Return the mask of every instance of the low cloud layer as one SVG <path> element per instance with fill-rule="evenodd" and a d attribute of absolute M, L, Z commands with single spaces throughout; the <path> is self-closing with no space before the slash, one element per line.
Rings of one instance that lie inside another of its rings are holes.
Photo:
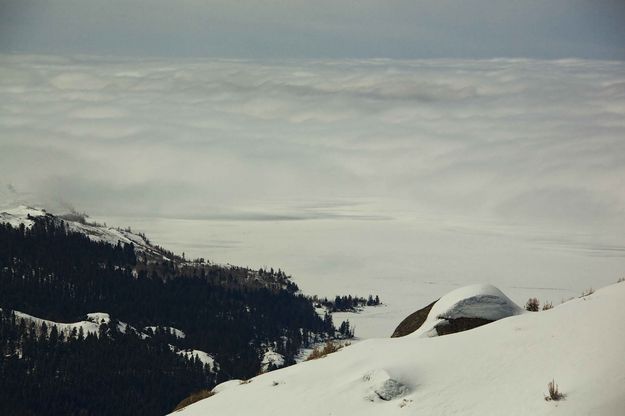
<path fill-rule="evenodd" d="M 605 225 L 622 227 L 625 210 L 625 63 L 595 61 L 481 60 L 340 60 L 318 61 L 148 60 L 5 55 L 0 57 L 0 194 L 5 203 L 22 199 L 61 207 L 65 201 L 95 215 L 278 221 L 330 219 L 384 220 L 428 215 L 479 218 L 503 222 L 562 224 L 581 228 Z"/>

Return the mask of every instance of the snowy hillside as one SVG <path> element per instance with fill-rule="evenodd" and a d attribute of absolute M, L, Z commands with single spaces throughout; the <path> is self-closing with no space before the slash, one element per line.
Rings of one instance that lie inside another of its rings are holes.
<path fill-rule="evenodd" d="M 75 214 L 70 214 L 63 216 L 56 216 L 49 213 L 44 209 L 21 205 L 0 211 L 0 223 L 8 223 L 16 228 L 22 223 L 26 228 L 30 228 L 34 223 L 33 218 L 48 216 L 52 218 L 61 219 L 65 222 L 71 231 L 78 232 L 87 235 L 92 241 L 99 242 L 103 242 L 115 245 L 119 242 L 123 244 L 128 244 L 132 243 L 137 251 L 145 254 L 152 258 L 168 259 L 168 254 L 161 249 L 151 244 L 144 235 L 134 233 L 128 229 L 124 229 L 109 227 L 102 224 L 90 223 L 84 220 L 85 218 Z"/>
<path fill-rule="evenodd" d="M 23 320 L 27 327 L 33 322 L 39 330 L 44 323 L 48 331 L 54 326 L 67 337 L 75 330 L 77 334 L 81 329 L 85 335 L 90 334 L 99 336 L 101 325 L 111 325 L 111 316 L 107 313 L 99 312 L 87 314 L 86 319 L 82 321 L 70 323 L 57 322 L 37 317 L 18 311 L 14 311 L 16 320 Z M 150 337 L 158 330 L 169 333 L 175 337 L 181 339 L 185 338 L 184 332 L 172 327 L 160 326 L 149 326 L 144 328 L 144 331 L 138 331 L 124 322 L 117 321 L 117 330 L 125 334 L 129 328 L 138 334 L 142 339 L 146 339 Z M 197 358 L 202 363 L 208 365 L 211 371 L 219 369 L 219 365 L 215 360 L 213 356 L 201 350 L 189 349 L 181 349 L 177 346 L 169 344 L 170 349 L 180 355 L 189 359 Z"/>
<path fill-rule="evenodd" d="M 462 333 L 432 338 L 413 336 L 390 339 L 370 339 L 348 347 L 326 357 L 258 376 L 245 383 L 231 381 L 215 387 L 216 394 L 182 410 L 179 416 L 222 415 L 390 415 L 621 415 L 625 407 L 625 325 L 625 282 L 604 288 L 589 296 L 572 300 L 547 311 L 520 314 Z M 548 384 L 553 378 L 566 398 L 557 402 L 544 400 Z"/>
<path fill-rule="evenodd" d="M 82 328 L 85 335 L 90 333 L 98 336 L 101 324 L 110 324 L 111 319 L 109 313 L 88 313 L 86 319 L 82 321 L 70 323 L 62 323 L 40 318 L 18 311 L 14 311 L 17 320 L 24 320 L 28 327 L 29 323 L 34 323 L 38 328 L 45 324 L 49 330 L 52 326 L 56 326 L 59 332 L 63 332 L 67 337 L 75 329 L 77 333 Z M 120 331 L 125 332 L 126 326 L 127 324 L 119 322 L 118 327 Z"/>

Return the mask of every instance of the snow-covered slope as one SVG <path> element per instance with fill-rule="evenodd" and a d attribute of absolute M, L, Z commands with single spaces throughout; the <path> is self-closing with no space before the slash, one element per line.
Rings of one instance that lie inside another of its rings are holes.
<path fill-rule="evenodd" d="M 82 328 L 84 335 L 91 333 L 98 335 L 101 324 L 110 324 L 111 319 L 109 314 L 100 312 L 87 314 L 86 320 L 70 323 L 65 323 L 57 322 L 40 318 L 18 311 L 14 311 L 17 320 L 23 319 L 27 323 L 33 322 L 37 327 L 41 327 L 45 323 L 49 330 L 54 325 L 59 331 L 69 335 L 75 328 L 77 332 Z M 127 324 L 119 321 L 118 326 L 120 331 L 125 332 Z"/>
<path fill-rule="evenodd" d="M 28 217 L 36 217 L 45 216 L 46 214 L 45 210 L 30 207 L 28 206 L 19 206 L 4 210 L 0 214 L 0 223 L 9 223 L 12 227 L 17 227 L 21 224 L 24 224 L 26 228 L 30 228 L 33 224 L 33 220 Z"/>
<path fill-rule="evenodd" d="M 56 326 L 58 330 L 68 336 L 75 328 L 77 332 L 82 328 L 84 335 L 91 333 L 97 336 L 99 335 L 101 325 L 105 324 L 110 325 L 111 319 L 108 313 L 99 312 L 87 314 L 86 319 L 82 321 L 70 323 L 57 322 L 37 317 L 18 311 L 14 311 L 17 320 L 24 320 L 27 325 L 32 322 L 40 329 L 45 322 L 49 332 L 52 326 Z M 176 346 L 170 344 L 170 348 L 178 354 L 189 359 L 196 357 L 203 363 L 209 366 L 212 371 L 219 370 L 219 365 L 212 355 L 200 350 L 190 349 L 180 349 Z M 185 338 L 185 333 L 173 327 L 161 327 L 178 338 Z M 128 327 L 135 331 L 137 330 L 124 322 L 117 321 L 117 326 L 118 330 L 125 333 Z M 150 337 L 149 333 L 137 331 L 140 336 L 145 339 Z M 154 331 L 159 327 L 155 326 L 147 326 L 144 330 L 150 329 Z"/>
<path fill-rule="evenodd" d="M 171 346 L 178 354 L 185 357 L 189 359 L 196 358 L 204 364 L 208 365 L 212 372 L 219 369 L 219 364 L 215 361 L 214 357 L 207 353 L 203 351 L 199 350 L 178 350 L 177 352 L 175 347 Z"/>
<path fill-rule="evenodd" d="M 625 408 L 625 293 L 625 282 L 599 290 L 591 296 L 572 300 L 548 311 L 520 314 L 466 332 L 433 338 L 413 336 L 389 339 L 370 339 L 345 348 L 329 356 L 258 376 L 245 383 L 231 381 L 217 387 L 215 395 L 192 405 L 175 414 L 180 416 L 219 415 L 269 415 L 273 416 L 310 415 L 622 415 Z M 553 378 L 566 396 L 561 402 L 546 401 L 547 384 Z"/>
<path fill-rule="evenodd" d="M 160 249 L 150 243 L 144 235 L 134 233 L 129 229 L 122 229 L 110 227 L 101 224 L 89 223 L 85 221 L 79 221 L 80 215 L 73 214 L 65 216 L 56 216 L 51 214 L 44 209 L 21 205 L 0 211 L 0 223 L 8 223 L 15 227 L 24 224 L 26 228 L 32 227 L 34 218 L 47 216 L 59 220 L 63 220 L 71 231 L 82 233 L 89 237 L 92 241 L 109 243 L 115 245 L 119 242 L 123 244 L 128 244 L 132 243 L 137 251 L 161 259 L 168 259 L 167 255 Z"/>

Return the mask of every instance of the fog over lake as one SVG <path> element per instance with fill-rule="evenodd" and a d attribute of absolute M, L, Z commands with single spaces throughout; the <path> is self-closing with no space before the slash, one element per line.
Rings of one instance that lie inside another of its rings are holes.
<path fill-rule="evenodd" d="M 107 223 L 146 232 L 154 242 L 189 256 L 245 266 L 283 268 L 307 294 L 378 294 L 389 305 L 375 310 L 368 336 L 389 333 L 399 318 L 459 285 L 475 282 L 492 282 L 521 304 L 531 295 L 558 303 L 588 287 L 606 286 L 625 274 L 625 62 L 578 60 L 256 60 L 150 59 L 0 55 L 0 205 L 36 204 L 58 213 L 73 207 Z"/>

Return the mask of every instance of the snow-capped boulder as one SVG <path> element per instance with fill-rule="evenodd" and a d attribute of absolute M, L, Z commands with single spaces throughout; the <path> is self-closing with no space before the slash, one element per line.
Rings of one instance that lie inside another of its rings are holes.
<path fill-rule="evenodd" d="M 504 318 L 520 314 L 523 310 L 498 289 L 490 284 L 478 284 L 464 287 L 454 290 L 428 306 L 412 314 L 401 323 L 394 332 L 393 337 L 408 335 L 420 337 L 429 337 L 465 331 Z"/>

